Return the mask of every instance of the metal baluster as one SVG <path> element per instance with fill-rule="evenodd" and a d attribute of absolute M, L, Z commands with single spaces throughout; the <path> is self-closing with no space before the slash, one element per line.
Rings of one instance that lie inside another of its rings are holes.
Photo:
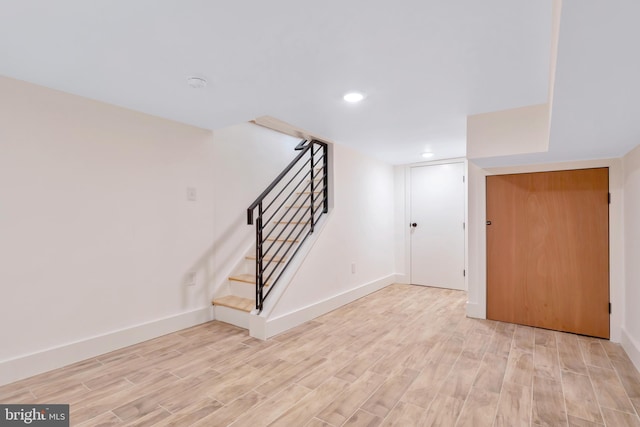
<path fill-rule="evenodd" d="M 323 213 L 328 213 L 328 145 L 324 143 L 323 148 L 323 174 L 324 172 L 323 181 Z"/>
<path fill-rule="evenodd" d="M 263 300 L 263 230 L 262 224 L 263 214 L 262 201 L 258 205 L 258 217 L 256 223 L 256 228 L 257 232 L 256 239 L 256 307 L 258 310 L 262 310 Z"/>
<path fill-rule="evenodd" d="M 311 214 L 311 218 L 310 233 L 314 233 L 315 223 L 314 213 L 315 211 L 315 196 L 314 192 L 315 188 L 315 173 L 314 168 L 315 170 L 314 157 L 314 141 L 311 141 L 310 156 L 311 160 L 310 162 L 311 172 L 310 177 L 311 175 L 311 187 L 310 185 L 311 193 L 311 198 L 310 196 L 311 204 L 310 210 Z"/>

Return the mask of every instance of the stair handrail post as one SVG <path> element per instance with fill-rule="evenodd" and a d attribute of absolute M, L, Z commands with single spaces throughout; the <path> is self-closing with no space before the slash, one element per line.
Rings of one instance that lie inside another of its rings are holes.
<path fill-rule="evenodd" d="M 315 226 L 315 199 L 314 195 L 315 187 L 315 175 L 314 170 L 315 172 L 314 155 L 314 147 L 315 141 L 311 141 L 310 158 L 310 180 L 311 178 L 310 193 L 311 197 L 310 198 L 311 202 L 310 211 L 310 232 L 313 233 Z"/>
<path fill-rule="evenodd" d="M 262 310 L 263 298 L 263 228 L 262 224 L 263 216 L 263 207 L 261 200 L 258 205 L 258 216 L 256 220 L 256 310 Z"/>
<path fill-rule="evenodd" d="M 323 150 L 323 213 L 328 213 L 328 144 L 322 144 Z"/>

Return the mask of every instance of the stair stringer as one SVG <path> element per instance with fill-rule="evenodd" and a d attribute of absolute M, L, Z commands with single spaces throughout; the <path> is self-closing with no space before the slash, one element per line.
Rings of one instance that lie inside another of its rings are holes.
<path fill-rule="evenodd" d="M 313 247 L 320 237 L 326 224 L 331 220 L 331 212 L 321 216 L 315 226 L 314 232 L 310 234 L 293 259 L 263 304 L 263 311 L 259 314 L 255 309 L 250 313 L 249 322 L 249 332 L 252 337 L 264 340 L 276 334 L 268 332 L 267 324 L 271 314 L 295 277 L 298 271 L 312 251 Z"/>

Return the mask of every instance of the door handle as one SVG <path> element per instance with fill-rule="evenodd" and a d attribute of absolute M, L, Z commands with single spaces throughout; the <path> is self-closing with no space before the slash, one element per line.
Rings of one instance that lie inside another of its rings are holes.
<path fill-rule="evenodd" d="M 412 228 L 416 228 L 417 227 L 417 223 L 413 222 L 415 223 L 411 223 L 410 225 Z"/>
<path fill-rule="evenodd" d="M 486 221 L 486 225 L 490 225 L 493 223 L 490 221 Z"/>

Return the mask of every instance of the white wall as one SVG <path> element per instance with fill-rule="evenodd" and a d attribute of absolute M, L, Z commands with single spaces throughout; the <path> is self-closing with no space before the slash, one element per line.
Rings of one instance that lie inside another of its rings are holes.
<path fill-rule="evenodd" d="M 297 140 L 251 124 L 242 124 L 215 133 L 6 78 L 0 78 L 0 288 L 0 384 L 5 383 L 211 319 L 211 297 L 236 259 L 231 259 L 239 246 L 245 246 L 244 237 L 253 234 L 249 226 L 242 227 L 246 207 L 295 154 L 291 151 Z M 197 286 L 185 287 L 185 274 L 197 271 Z M 197 188 L 197 201 L 187 201 L 186 187 Z"/>
<path fill-rule="evenodd" d="M 468 159 L 544 152 L 548 150 L 549 140 L 550 104 L 541 104 L 493 112 L 476 114 L 467 116 L 467 146 L 466 151 Z"/>
<path fill-rule="evenodd" d="M 640 217 L 640 145 L 624 156 L 624 186 L 625 198 L 624 202 L 625 258 L 625 302 L 626 306 L 624 324 L 622 332 L 622 345 L 640 370 L 640 311 L 637 304 L 640 300 L 640 227 L 639 221 Z"/>
<path fill-rule="evenodd" d="M 469 267 L 467 315 L 471 317 L 486 318 L 486 175 L 520 173 L 600 167 L 609 167 L 609 184 L 612 200 L 610 207 L 610 300 L 612 304 L 611 327 L 611 340 L 617 342 L 621 341 L 621 328 L 625 314 L 624 259 L 623 206 L 623 174 L 622 161 L 618 159 L 606 159 L 602 160 L 498 168 L 482 169 L 469 160 L 468 167 L 469 178 L 468 189 L 468 213 Z"/>
<path fill-rule="evenodd" d="M 331 300 L 373 283 L 383 286 L 391 283 L 395 280 L 394 229 L 394 172 L 393 167 L 344 146 L 333 145 L 333 181 L 334 199 L 333 208 L 311 249 L 304 264 L 299 269 L 287 289 L 269 315 L 270 320 L 294 315 L 297 312 L 322 301 Z M 355 274 L 351 269 L 351 263 L 355 263 Z"/>

